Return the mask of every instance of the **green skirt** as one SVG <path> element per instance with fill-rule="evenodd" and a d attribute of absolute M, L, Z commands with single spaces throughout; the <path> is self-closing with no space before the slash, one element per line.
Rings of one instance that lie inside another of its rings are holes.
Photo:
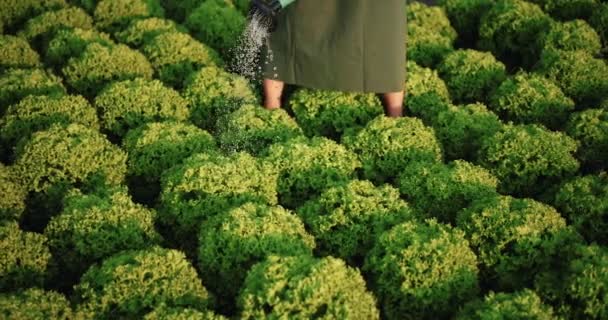
<path fill-rule="evenodd" d="M 277 28 L 270 36 L 263 54 L 262 64 L 265 78 L 280 80 L 288 83 L 310 88 L 343 91 L 384 93 L 403 91 L 406 74 L 406 17 L 405 0 L 298 0 L 279 14 Z"/>

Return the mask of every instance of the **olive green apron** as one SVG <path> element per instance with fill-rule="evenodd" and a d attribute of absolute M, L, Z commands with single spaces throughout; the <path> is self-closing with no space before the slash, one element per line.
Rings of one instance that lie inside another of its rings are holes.
<path fill-rule="evenodd" d="M 278 17 L 278 27 L 270 36 L 262 58 L 264 78 L 280 80 L 287 83 L 311 88 L 344 91 L 369 92 L 381 93 L 402 91 L 405 83 L 406 31 L 406 19 L 405 0 L 298 0 L 280 13 Z"/>

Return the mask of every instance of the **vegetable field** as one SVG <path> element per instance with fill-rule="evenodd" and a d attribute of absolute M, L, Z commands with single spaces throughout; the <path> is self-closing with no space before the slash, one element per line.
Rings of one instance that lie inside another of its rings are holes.
<path fill-rule="evenodd" d="M 608 319 L 608 1 L 602 0 L 440 0 L 436 7 L 408 0 L 407 72 L 405 118 L 386 118 L 376 94 L 335 92 L 294 87 L 286 92 L 284 108 L 270 111 L 261 107 L 261 85 L 231 72 L 232 53 L 247 22 L 249 0 L 0 0 L 0 319 Z"/>

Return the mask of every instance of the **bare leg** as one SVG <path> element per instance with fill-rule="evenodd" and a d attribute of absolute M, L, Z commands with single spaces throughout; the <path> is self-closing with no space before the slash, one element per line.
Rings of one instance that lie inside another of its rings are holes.
<path fill-rule="evenodd" d="M 284 86 L 284 82 L 283 81 L 268 79 L 264 79 L 263 83 L 264 91 L 264 107 L 267 109 L 276 109 L 281 107 L 281 98 Z"/>
<path fill-rule="evenodd" d="M 391 92 L 383 94 L 383 102 L 385 110 L 386 115 L 390 117 L 399 117 L 403 116 L 403 110 L 404 90 L 399 92 Z"/>

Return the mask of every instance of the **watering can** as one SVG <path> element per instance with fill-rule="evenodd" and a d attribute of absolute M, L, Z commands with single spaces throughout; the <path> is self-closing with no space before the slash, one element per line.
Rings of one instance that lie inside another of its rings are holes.
<path fill-rule="evenodd" d="M 268 22 L 270 31 L 275 31 L 277 24 L 277 16 L 279 12 L 289 5 L 297 0 L 251 0 L 251 6 L 250 15 L 255 14 L 259 14 Z"/>

